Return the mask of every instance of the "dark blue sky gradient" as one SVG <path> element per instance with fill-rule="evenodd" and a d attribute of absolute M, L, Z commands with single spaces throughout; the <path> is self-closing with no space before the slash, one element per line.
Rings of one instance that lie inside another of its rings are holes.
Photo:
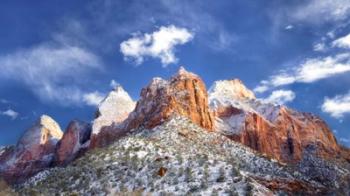
<path fill-rule="evenodd" d="M 337 29 L 337 37 L 348 34 L 350 26 L 345 25 L 339 29 L 340 21 L 313 22 L 294 19 L 287 14 L 302 5 L 302 1 L 281 1 L 277 0 L 267 1 L 226 0 L 220 1 L 149 1 L 145 0 L 117 1 L 100 0 L 86 1 L 82 0 L 72 1 L 44 1 L 5 0 L 0 5 L 0 57 L 12 54 L 19 50 L 32 48 L 44 43 L 57 42 L 57 37 L 62 37 L 72 45 L 84 48 L 99 57 L 104 69 L 86 76 L 87 83 L 79 84 L 80 88 L 107 93 L 110 89 L 109 83 L 113 79 L 122 85 L 134 99 L 138 99 L 141 88 L 148 84 L 151 79 L 156 76 L 168 78 L 182 65 L 201 76 L 208 87 L 216 80 L 239 78 L 251 89 L 257 86 L 261 80 L 267 79 L 279 70 L 299 65 L 305 59 L 325 56 L 335 54 L 336 50 L 323 53 L 313 51 L 313 44 L 318 42 L 330 31 Z M 70 120 L 77 118 L 88 121 L 93 119 L 95 108 L 82 104 L 62 105 L 58 103 L 42 100 L 26 85 L 19 80 L 8 78 L 0 77 L 0 99 L 7 99 L 10 103 L 0 103 L 0 112 L 11 108 L 20 114 L 15 120 L 0 114 L 0 145 L 14 144 L 22 133 L 42 114 L 49 114 L 65 129 Z M 163 68 L 159 59 L 148 58 L 139 66 L 124 60 L 119 48 L 121 42 L 130 38 L 132 32 L 151 33 L 160 27 L 172 25 L 189 29 L 196 35 L 190 43 L 176 47 L 176 56 L 180 61 Z M 350 115 L 345 115 L 343 119 L 335 119 L 320 109 L 324 98 L 347 93 L 350 89 L 349 72 L 308 84 L 298 83 L 280 88 L 296 92 L 296 99 L 286 105 L 301 111 L 313 112 L 326 120 L 339 138 L 350 139 Z M 259 97 L 267 97 L 271 91 L 256 95 Z M 65 78 L 62 78 L 62 85 L 69 85 Z M 293 25 L 293 29 L 285 30 L 287 25 Z M 219 41 L 222 35 L 224 41 Z M 342 143 L 350 146 L 350 143 Z"/>

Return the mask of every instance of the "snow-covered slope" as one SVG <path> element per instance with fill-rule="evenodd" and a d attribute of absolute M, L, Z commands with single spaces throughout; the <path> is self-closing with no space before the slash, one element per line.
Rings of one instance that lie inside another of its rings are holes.
<path fill-rule="evenodd" d="M 302 172 L 279 164 L 275 161 L 258 156 L 255 152 L 225 137 L 218 133 L 208 132 L 182 117 L 173 117 L 167 122 L 151 130 L 138 130 L 119 140 L 107 148 L 95 149 L 65 168 L 54 168 L 41 172 L 15 189 L 23 194 L 34 193 L 49 194 L 53 192 L 64 194 L 99 195 L 138 194 L 150 194 L 161 195 L 165 194 L 184 195 L 188 194 L 197 195 L 208 195 L 212 194 L 227 195 L 270 195 L 287 193 L 312 194 L 325 194 L 330 190 L 324 190 L 324 185 Z M 347 169 L 341 172 L 349 172 Z"/>

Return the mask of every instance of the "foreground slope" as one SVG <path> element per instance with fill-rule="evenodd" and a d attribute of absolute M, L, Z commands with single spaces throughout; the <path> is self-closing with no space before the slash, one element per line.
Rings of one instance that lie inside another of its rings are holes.
<path fill-rule="evenodd" d="M 122 193 L 161 193 L 206 195 L 215 193 L 233 195 L 245 195 L 249 194 L 258 195 L 270 195 L 286 193 L 315 195 L 316 194 L 330 194 L 334 193 L 349 194 L 349 181 L 344 176 L 349 175 L 349 169 L 335 167 L 325 162 L 315 162 L 318 169 L 329 173 L 341 173 L 345 175 L 334 175 L 334 179 L 319 181 L 310 175 L 310 171 L 282 165 L 275 161 L 259 156 L 253 151 L 248 148 L 225 137 L 220 134 L 204 130 L 186 118 L 173 116 L 170 120 L 150 130 L 137 130 L 122 138 L 107 148 L 95 149 L 65 168 L 54 168 L 40 173 L 16 188 L 22 194 L 37 193 L 47 195 L 53 192 L 64 194 L 76 193 L 84 195 L 106 195 Z"/>

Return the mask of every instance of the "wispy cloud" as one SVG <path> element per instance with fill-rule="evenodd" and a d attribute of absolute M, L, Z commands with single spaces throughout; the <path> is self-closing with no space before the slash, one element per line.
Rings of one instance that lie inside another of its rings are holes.
<path fill-rule="evenodd" d="M 343 37 L 341 37 L 337 39 L 332 42 L 332 46 L 335 47 L 344 48 L 349 49 L 350 47 L 350 34 L 347 35 Z"/>
<path fill-rule="evenodd" d="M 64 105 L 81 103 L 82 94 L 81 90 L 77 84 L 93 70 L 97 70 L 101 69 L 101 64 L 98 57 L 87 50 L 80 47 L 59 43 L 44 43 L 34 47 L 25 49 L 20 49 L 12 53 L 0 56 L 0 62 L 1 66 L 0 79 L 4 78 L 20 82 L 27 86 L 30 90 L 42 100 L 46 102 L 53 102 Z"/>
<path fill-rule="evenodd" d="M 120 51 L 124 56 L 126 60 L 132 60 L 138 65 L 142 63 L 146 57 L 159 58 L 164 66 L 172 63 L 176 63 L 178 59 L 176 58 L 175 53 L 175 46 L 179 45 L 183 45 L 193 39 L 194 34 L 185 28 L 181 28 L 171 25 L 166 27 L 164 26 L 161 27 L 156 31 L 150 34 L 146 33 L 142 34 L 137 33 L 133 35 L 133 37 L 125 41 L 120 44 Z"/>
<path fill-rule="evenodd" d="M 350 139 L 342 137 L 341 139 L 340 137 L 340 140 L 341 142 L 350 144 Z"/>
<path fill-rule="evenodd" d="M 275 90 L 277 91 L 273 91 L 270 96 L 264 99 L 262 99 L 262 101 L 271 103 L 275 103 L 281 105 L 286 104 L 284 103 L 290 102 L 294 100 L 296 96 L 294 92 L 290 90 Z"/>
<path fill-rule="evenodd" d="M 261 81 L 259 85 L 253 90 L 256 92 L 263 92 L 275 87 L 287 85 L 292 84 L 297 82 L 304 83 L 311 83 L 316 81 L 334 76 L 338 74 L 344 73 L 350 71 L 350 54 L 344 53 L 343 54 L 339 54 L 335 56 L 330 56 L 322 58 L 316 58 L 308 59 L 304 62 L 294 68 L 288 69 L 280 70 L 278 74 L 272 76 L 267 80 Z"/>
<path fill-rule="evenodd" d="M 292 25 L 287 25 L 285 28 L 285 30 L 290 30 L 294 28 L 294 26 Z"/>
<path fill-rule="evenodd" d="M 313 49 L 313 50 L 318 52 L 322 52 L 326 50 L 326 44 L 323 42 L 319 43 L 314 44 Z"/>
<path fill-rule="evenodd" d="M 92 106 L 96 106 L 104 99 L 104 95 L 102 93 L 95 91 L 96 92 L 88 93 L 83 95 L 83 100 L 85 104 Z"/>
<path fill-rule="evenodd" d="M 19 113 L 11 109 L 9 109 L 5 111 L 0 111 L 0 114 L 6 116 L 10 117 L 13 121 L 14 120 L 18 117 Z"/>
<path fill-rule="evenodd" d="M 338 95 L 332 98 L 328 98 L 328 97 L 325 98 L 321 108 L 323 112 L 328 113 L 333 117 L 337 118 L 341 118 L 346 114 L 350 113 L 350 93 L 343 95 Z"/>
<path fill-rule="evenodd" d="M 301 21 L 305 21 L 315 23 L 328 22 L 332 22 L 341 21 L 347 19 L 350 15 L 350 5 L 348 0 L 309 0 L 311 1 L 306 1 L 302 4 L 291 10 L 289 14 L 293 19 Z"/>

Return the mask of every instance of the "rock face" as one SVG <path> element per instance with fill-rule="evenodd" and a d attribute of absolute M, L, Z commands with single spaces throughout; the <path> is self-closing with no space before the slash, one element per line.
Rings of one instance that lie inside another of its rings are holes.
<path fill-rule="evenodd" d="M 55 151 L 58 141 L 62 138 L 63 134 L 58 124 L 51 118 L 49 116 L 43 115 L 35 124 L 35 125 L 26 131 L 19 141 L 15 147 L 3 156 L 2 156 L 0 164 L 0 174 L 7 182 L 14 183 L 20 182 L 30 176 L 45 168 L 49 167 L 52 162 L 54 158 Z"/>
<path fill-rule="evenodd" d="M 116 126 L 123 122 L 134 109 L 135 107 L 135 103 L 128 94 L 121 86 L 117 86 L 114 90 L 110 92 L 108 96 L 104 99 L 98 107 L 98 109 L 96 113 L 97 115 L 96 119 L 93 122 L 92 129 L 91 148 L 105 146 L 110 137 L 109 135 L 114 133 L 109 133 L 110 130 L 107 128 Z"/>
<path fill-rule="evenodd" d="M 334 136 L 325 122 L 314 115 L 307 113 L 303 113 L 291 110 L 286 107 L 267 103 L 263 103 L 258 100 L 254 99 L 254 95 L 241 84 L 233 83 L 219 81 L 215 86 L 222 86 L 219 88 L 213 88 L 210 95 L 210 104 L 216 115 L 216 130 L 220 131 L 232 139 L 252 148 L 257 151 L 270 157 L 283 162 L 296 163 L 302 159 L 306 151 L 320 157 L 327 159 L 334 158 L 341 155 L 340 148 Z"/>
<path fill-rule="evenodd" d="M 205 85 L 201 78 L 194 74 L 186 71 L 182 66 L 178 72 L 171 79 L 167 81 L 160 78 L 154 78 L 150 84 L 145 88 L 142 89 L 141 93 L 141 97 L 137 104 L 135 109 L 126 122 L 126 129 L 129 130 L 142 126 L 149 129 L 154 127 L 160 124 L 169 118 L 171 115 L 176 114 L 187 117 L 193 121 L 196 124 L 208 130 L 212 130 L 213 124 L 212 116 L 209 110 L 208 103 L 208 97 Z"/>
<path fill-rule="evenodd" d="M 69 124 L 61 140 L 58 144 L 58 146 L 56 150 L 55 163 L 57 165 L 66 165 L 69 163 L 88 149 L 90 143 L 91 129 L 91 124 L 76 120 L 72 120 Z"/>

